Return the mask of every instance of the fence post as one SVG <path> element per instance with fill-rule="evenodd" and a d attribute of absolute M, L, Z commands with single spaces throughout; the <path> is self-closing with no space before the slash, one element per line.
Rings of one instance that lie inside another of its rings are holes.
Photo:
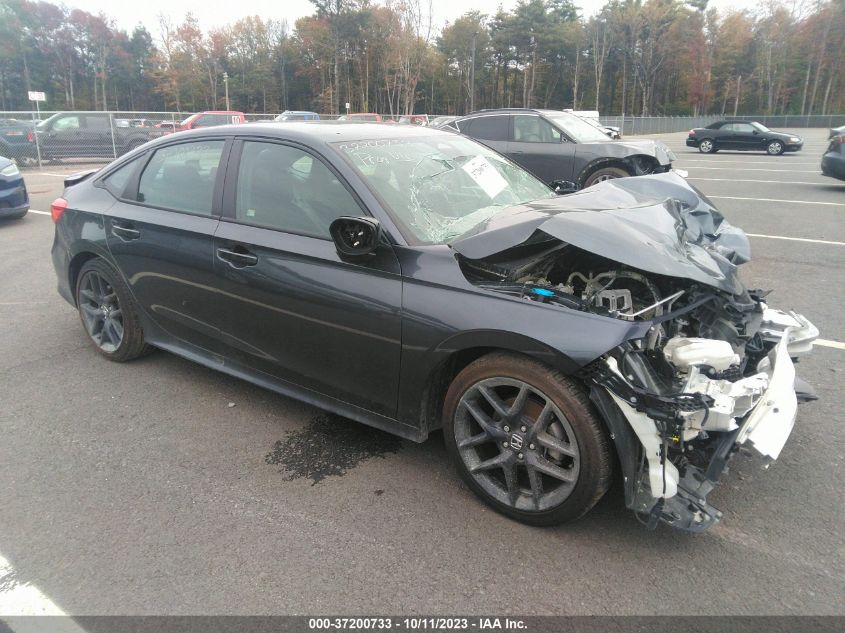
<path fill-rule="evenodd" d="M 42 161 L 40 149 L 40 143 L 39 141 L 37 127 L 40 122 L 40 116 L 38 121 L 36 121 L 35 112 L 31 112 L 32 119 L 34 123 L 33 133 L 35 140 L 37 155 L 37 159 L 39 170 L 43 169 L 42 165 Z"/>
<path fill-rule="evenodd" d="M 109 117 L 111 137 L 112 144 L 113 150 L 113 157 L 117 159 L 116 145 L 115 138 L 115 134 L 114 117 L 112 112 L 109 112 Z"/>

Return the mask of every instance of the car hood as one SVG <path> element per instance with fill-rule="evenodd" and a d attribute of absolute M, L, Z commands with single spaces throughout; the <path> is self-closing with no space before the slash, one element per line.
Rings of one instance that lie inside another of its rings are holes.
<path fill-rule="evenodd" d="M 706 197 L 675 173 L 609 180 L 571 195 L 541 200 L 504 210 L 449 245 L 458 253 L 470 259 L 483 259 L 523 243 L 538 232 L 597 255 L 640 270 L 668 276 L 685 278 L 735 294 L 742 291 L 736 272 L 736 267 L 750 259 L 750 245 L 744 232 L 730 225 Z"/>
<path fill-rule="evenodd" d="M 667 145 L 661 141 L 649 139 L 640 139 L 636 140 L 622 140 L 580 144 L 593 147 L 600 146 L 602 155 L 615 158 L 623 158 L 635 155 L 645 155 L 653 157 L 657 160 L 660 165 L 670 165 L 672 161 L 676 160 L 676 156 Z"/>

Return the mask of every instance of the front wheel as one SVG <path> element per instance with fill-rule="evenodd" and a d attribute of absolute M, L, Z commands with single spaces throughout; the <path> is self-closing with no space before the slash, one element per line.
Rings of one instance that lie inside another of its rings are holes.
<path fill-rule="evenodd" d="M 780 155 L 784 153 L 784 146 L 782 142 L 776 140 L 768 143 L 766 150 L 769 155 Z"/>
<path fill-rule="evenodd" d="M 698 150 L 702 153 L 708 154 L 711 153 L 715 153 L 715 146 L 714 142 L 710 139 L 702 139 L 699 144 Z"/>
<path fill-rule="evenodd" d="M 556 371 L 528 358 L 496 352 L 481 358 L 461 371 L 450 386 L 445 399 L 443 425 L 446 445 L 461 477 L 480 498 L 499 512 L 524 523 L 537 526 L 550 526 L 579 518 L 591 509 L 608 489 L 612 472 L 609 439 L 602 423 L 595 413 L 582 386 Z"/>
<path fill-rule="evenodd" d="M 92 259 L 85 263 L 80 272 L 76 289 L 76 297 L 78 310 L 83 327 L 102 355 L 113 361 L 122 362 L 134 359 L 149 352 L 152 348 L 145 343 L 144 336 L 137 314 L 137 310 L 128 288 L 117 271 L 101 259 Z"/>
<path fill-rule="evenodd" d="M 613 179 L 629 177 L 630 175 L 626 170 L 616 167 L 607 167 L 595 171 L 589 175 L 584 184 L 585 188 L 597 183 Z"/>

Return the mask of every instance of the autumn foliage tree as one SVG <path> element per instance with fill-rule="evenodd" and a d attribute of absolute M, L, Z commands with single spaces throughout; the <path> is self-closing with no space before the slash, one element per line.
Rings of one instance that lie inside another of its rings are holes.
<path fill-rule="evenodd" d="M 314 13 L 291 24 L 271 16 L 248 16 L 206 33 L 191 13 L 178 21 L 164 16 L 150 30 L 140 24 L 130 33 L 118 29 L 107 14 L 96 15 L 40 0 L 0 0 L 0 110 L 28 109 L 27 90 L 46 91 L 49 109 L 198 110 L 223 107 L 223 73 L 227 73 L 231 107 L 249 112 L 276 112 L 286 109 L 305 109 L 337 114 L 347 109 L 400 115 L 415 112 L 459 114 L 471 109 L 507 106 L 594 109 L 610 114 L 825 114 L 845 111 L 845 84 L 840 67 L 845 54 L 845 0 L 765 0 L 755 10 L 719 12 L 704 0 L 609 0 L 594 16 L 583 16 L 574 0 L 519 0 L 513 8 L 489 14 L 474 10 L 444 25 L 432 12 L 431 0 L 311 0 Z"/>

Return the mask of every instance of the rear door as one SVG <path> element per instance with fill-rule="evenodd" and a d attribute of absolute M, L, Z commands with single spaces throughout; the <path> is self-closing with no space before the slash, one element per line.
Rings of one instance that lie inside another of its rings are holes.
<path fill-rule="evenodd" d="M 559 181 L 574 181 L 574 158 L 578 147 L 557 128 L 537 114 L 517 114 L 512 117 L 512 126 L 511 139 L 507 146 L 507 155 L 545 183 L 550 184 Z"/>
<path fill-rule="evenodd" d="M 161 146 L 131 162 L 131 173 L 110 175 L 103 183 L 120 199 L 105 215 L 105 226 L 109 248 L 142 310 L 168 334 L 211 351 L 219 351 L 219 332 L 214 322 L 220 301 L 214 282 L 213 234 L 218 225 L 222 184 L 218 184 L 218 175 L 230 143 L 222 138 L 207 138 Z"/>
<path fill-rule="evenodd" d="M 120 152 L 119 148 L 120 144 L 116 138 L 113 145 L 112 132 L 112 122 L 108 114 L 85 114 L 83 118 L 83 125 L 80 129 L 80 155 L 99 157 L 116 157 Z M 124 132 L 129 131 L 125 127 Z M 116 129 L 115 134 L 119 133 Z"/>
<path fill-rule="evenodd" d="M 398 262 L 391 247 L 384 243 L 374 256 L 354 263 L 341 260 L 329 235 L 329 225 L 336 217 L 367 215 L 367 211 L 341 178 L 320 156 L 305 147 L 268 140 L 245 138 L 235 144 L 226 178 L 223 217 L 214 239 L 216 285 L 221 291 L 218 313 L 227 357 L 279 379 L 387 416 L 395 416 L 400 357 L 402 284 Z"/>

